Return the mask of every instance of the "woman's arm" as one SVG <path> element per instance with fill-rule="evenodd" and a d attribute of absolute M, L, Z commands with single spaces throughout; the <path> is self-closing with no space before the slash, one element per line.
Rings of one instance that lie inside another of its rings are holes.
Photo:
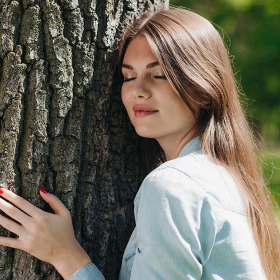
<path fill-rule="evenodd" d="M 49 193 L 44 193 L 44 189 L 40 191 L 42 197 L 51 207 L 55 212 L 55 214 L 46 212 L 36 207 L 21 197 L 8 190 L 0 188 L 0 195 L 7 200 L 17 206 L 17 208 L 0 197 L 0 209 L 17 222 L 11 220 L 0 214 L 0 224 L 8 230 L 18 235 L 18 238 L 0 237 L 0 245 L 20 249 L 29 253 L 39 259 L 53 265 L 64 279 L 69 279 L 75 272 L 89 264 L 93 265 L 90 258 L 75 238 L 71 215 L 69 211 L 57 197 Z M 99 270 L 96 268 L 100 274 Z"/>
<path fill-rule="evenodd" d="M 61 259 L 59 260 L 54 261 L 52 264 L 64 279 L 68 279 L 77 272 L 84 269 L 85 267 L 89 265 L 93 265 L 90 258 L 89 257 L 77 241 L 77 247 L 73 250 L 66 255 L 68 256 L 61 256 Z M 90 278 L 93 279 L 95 278 Z"/>

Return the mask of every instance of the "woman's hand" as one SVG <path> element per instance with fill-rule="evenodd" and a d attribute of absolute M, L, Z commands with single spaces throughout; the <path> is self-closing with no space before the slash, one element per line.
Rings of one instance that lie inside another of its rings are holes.
<path fill-rule="evenodd" d="M 41 189 L 40 193 L 42 197 L 51 207 L 55 212 L 55 214 L 46 212 L 36 207 L 21 197 L 6 189 L 0 189 L 0 209 L 12 218 L 20 223 L 20 224 L 7 218 L 0 214 L 0 225 L 19 236 L 18 238 L 0 237 L 0 245 L 6 246 L 23 250 L 43 261 L 50 263 L 55 266 L 59 273 L 66 279 L 67 279 L 78 269 L 87 264 L 91 263 L 91 260 L 75 238 L 72 222 L 71 215 L 69 211 L 57 197 L 49 193 L 44 193 L 45 189 Z M 2 199 L 1 196 L 16 205 L 18 208 Z"/>

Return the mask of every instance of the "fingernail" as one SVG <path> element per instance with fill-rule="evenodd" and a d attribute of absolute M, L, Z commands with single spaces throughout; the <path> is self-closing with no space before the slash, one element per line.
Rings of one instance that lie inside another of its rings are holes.
<path fill-rule="evenodd" d="M 48 193 L 48 191 L 41 187 L 39 188 L 40 190 L 41 191 L 46 194 Z"/>
<path fill-rule="evenodd" d="M 3 190 L 4 189 L 0 188 L 0 195 L 3 194 Z"/>

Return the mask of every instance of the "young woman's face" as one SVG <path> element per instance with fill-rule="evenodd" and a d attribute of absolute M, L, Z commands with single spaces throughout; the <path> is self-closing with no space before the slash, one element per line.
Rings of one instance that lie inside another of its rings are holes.
<path fill-rule="evenodd" d="M 141 36 L 136 36 L 129 44 L 123 60 L 122 71 L 124 77 L 124 81 L 121 92 L 122 101 L 127 111 L 129 117 L 138 135 L 147 138 L 155 138 L 160 142 L 161 139 L 169 139 L 181 141 L 184 137 L 194 126 L 196 120 L 188 107 L 181 98 L 177 95 L 164 75 L 163 71 L 156 58 L 152 52 L 145 37 Z M 138 110 L 148 110 L 149 112 L 142 112 Z M 148 108 L 136 107 L 142 105 Z M 194 105 L 194 108 L 198 107 Z"/>

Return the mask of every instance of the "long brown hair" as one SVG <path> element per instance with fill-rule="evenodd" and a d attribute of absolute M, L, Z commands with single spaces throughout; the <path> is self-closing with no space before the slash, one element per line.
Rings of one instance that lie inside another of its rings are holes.
<path fill-rule="evenodd" d="M 201 107 L 197 123 L 200 134 L 202 150 L 209 155 L 217 162 L 227 167 L 240 184 L 239 185 L 244 201 L 246 209 L 246 214 L 256 242 L 264 270 L 268 279 L 273 280 L 280 279 L 280 234 L 272 210 L 276 203 L 264 182 L 261 171 L 256 158 L 257 145 L 247 121 L 239 97 L 239 89 L 233 73 L 228 51 L 219 33 L 208 20 L 186 9 L 174 7 L 144 14 L 141 18 L 134 21 L 125 32 L 120 46 L 119 59 L 119 68 L 122 63 L 126 49 L 130 41 L 137 35 L 145 36 L 154 54 L 157 58 L 171 86 L 193 112 L 189 99 L 201 105 Z M 156 167 L 166 160 L 163 151 L 155 139 L 144 139 L 146 158 L 151 169 Z"/>

